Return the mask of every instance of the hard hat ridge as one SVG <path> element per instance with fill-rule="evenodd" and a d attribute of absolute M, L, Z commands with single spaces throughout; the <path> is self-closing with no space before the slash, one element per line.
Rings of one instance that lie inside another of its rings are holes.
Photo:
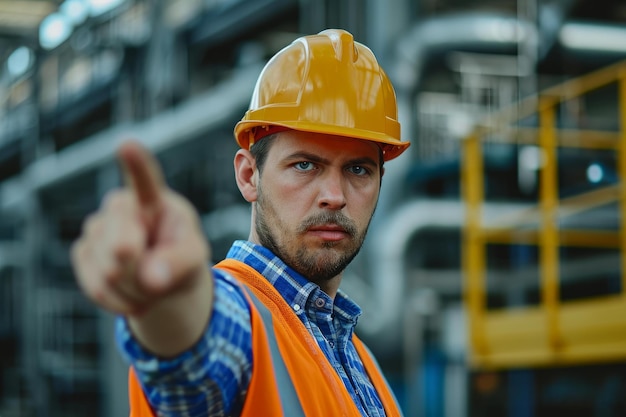
<path fill-rule="evenodd" d="M 358 58 L 358 51 L 354 42 L 353 36 L 349 32 L 342 30 L 337 30 L 329 29 L 319 33 L 319 35 L 323 35 L 328 36 L 335 51 L 335 55 L 339 61 L 350 60 L 355 63 Z"/>

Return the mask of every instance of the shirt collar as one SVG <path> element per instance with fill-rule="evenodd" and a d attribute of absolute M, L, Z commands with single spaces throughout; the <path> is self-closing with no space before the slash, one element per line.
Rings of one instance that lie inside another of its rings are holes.
<path fill-rule="evenodd" d="M 248 241 L 239 240 L 234 242 L 226 257 L 243 262 L 253 268 L 267 279 L 277 290 L 297 314 L 304 313 L 319 297 L 331 298 L 322 291 L 318 285 L 311 282 L 286 264 L 268 249 Z M 342 292 L 338 291 L 333 303 L 333 311 L 339 318 L 355 325 L 361 313 L 360 307 Z"/>

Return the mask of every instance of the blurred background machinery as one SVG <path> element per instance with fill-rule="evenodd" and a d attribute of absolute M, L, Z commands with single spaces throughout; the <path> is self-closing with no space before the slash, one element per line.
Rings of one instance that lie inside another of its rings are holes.
<path fill-rule="evenodd" d="M 408 154 L 388 165 L 380 202 L 365 246 L 346 275 L 344 287 L 365 309 L 357 330 L 377 354 L 408 417 L 510 416 L 626 416 L 626 307 L 622 177 L 626 176 L 626 84 L 626 4 L 620 0 L 78 0 L 0 0 L 0 407 L 0 417 L 115 416 L 127 414 L 126 369 L 113 346 L 113 317 L 92 307 L 75 285 L 67 253 L 86 215 L 96 209 L 105 192 L 121 182 L 114 157 L 119 141 L 135 137 L 157 153 L 171 186 L 189 198 L 199 211 L 217 261 L 224 256 L 232 240 L 247 237 L 249 209 L 233 182 L 232 158 L 236 148 L 231 129 L 246 109 L 256 77 L 267 59 L 298 36 L 333 27 L 345 28 L 374 51 L 396 87 L 404 138 L 413 142 Z"/>

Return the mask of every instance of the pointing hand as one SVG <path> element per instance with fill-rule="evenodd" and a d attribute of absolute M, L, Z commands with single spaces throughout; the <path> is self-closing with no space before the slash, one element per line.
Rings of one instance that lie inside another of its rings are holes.
<path fill-rule="evenodd" d="M 206 276 L 209 248 L 202 232 L 197 214 L 191 204 L 171 190 L 165 185 L 162 172 L 155 158 L 137 143 L 127 142 L 119 148 L 118 155 L 125 177 L 125 187 L 111 192 L 106 196 L 99 211 L 89 217 L 84 223 L 82 234 L 72 248 L 72 261 L 78 282 L 85 294 L 102 307 L 112 312 L 131 316 L 139 315 L 168 297 L 191 290 L 198 280 Z"/>

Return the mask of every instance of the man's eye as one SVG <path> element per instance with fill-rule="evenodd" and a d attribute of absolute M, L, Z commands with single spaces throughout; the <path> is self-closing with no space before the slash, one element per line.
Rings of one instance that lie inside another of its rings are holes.
<path fill-rule="evenodd" d="M 302 161 L 295 164 L 296 169 L 303 171 L 307 171 L 312 170 L 314 166 L 311 162 L 307 161 Z"/>
<path fill-rule="evenodd" d="M 361 176 L 363 175 L 367 175 L 369 172 L 370 171 L 366 168 L 362 166 L 357 166 L 359 165 L 350 167 L 350 170 L 353 174 Z"/>

